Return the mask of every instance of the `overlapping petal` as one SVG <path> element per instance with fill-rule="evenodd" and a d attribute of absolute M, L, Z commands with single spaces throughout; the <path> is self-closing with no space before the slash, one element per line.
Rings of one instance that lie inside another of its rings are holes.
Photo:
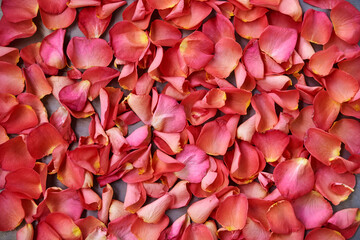
<path fill-rule="evenodd" d="M 331 36 L 332 30 L 332 24 L 327 15 L 323 12 L 316 11 L 312 9 L 310 9 L 305 13 L 303 21 L 302 26 L 301 36 L 307 40 L 307 41 L 322 45 L 326 44 L 329 40 Z"/>

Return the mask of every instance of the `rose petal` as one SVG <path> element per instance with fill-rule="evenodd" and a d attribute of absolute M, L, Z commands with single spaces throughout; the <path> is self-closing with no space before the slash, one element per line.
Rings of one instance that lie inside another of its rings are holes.
<path fill-rule="evenodd" d="M 32 225 L 33 224 L 27 224 L 22 227 L 22 228 L 18 230 L 16 234 L 16 238 L 19 240 L 32 240 L 34 236 L 34 229 Z"/>
<path fill-rule="evenodd" d="M 53 32 L 44 38 L 41 44 L 40 48 L 39 53 L 45 64 L 51 67 L 58 68 L 56 69 L 61 69 L 65 67 L 66 65 L 66 58 L 64 54 L 63 47 L 63 46 L 66 30 L 62 29 L 60 29 Z"/>
<path fill-rule="evenodd" d="M 212 18 L 205 22 L 202 26 L 202 32 L 215 43 L 216 43 L 221 39 L 225 38 L 229 38 L 235 40 L 234 29 L 234 27 L 227 17 L 221 14 L 216 14 L 216 16 Z"/>
<path fill-rule="evenodd" d="M 162 219 L 164 215 L 166 210 L 169 208 L 172 203 L 173 199 L 172 195 L 171 195 L 167 193 L 166 194 L 159 198 L 153 202 L 143 207 L 137 211 L 137 214 L 144 222 L 149 223 L 157 223 Z"/>
<path fill-rule="evenodd" d="M 237 33 L 242 37 L 246 39 L 248 39 L 259 38 L 262 33 L 266 28 L 269 24 L 266 15 L 263 16 L 253 21 L 244 21 L 235 17 L 234 20 L 234 26 Z"/>
<path fill-rule="evenodd" d="M 213 57 L 214 48 L 214 44 L 206 35 L 198 31 L 196 31 L 191 34 L 182 40 L 181 45 L 180 43 L 179 50 L 181 55 L 188 66 L 197 70 L 202 68 L 206 66 L 214 56 Z"/>
<path fill-rule="evenodd" d="M 98 219 L 102 221 L 103 223 L 107 224 L 108 222 L 109 214 L 109 210 L 113 196 L 113 192 L 114 193 L 112 188 L 108 183 L 104 189 L 103 187 L 102 196 L 102 203 L 101 208 L 98 212 Z"/>
<path fill-rule="evenodd" d="M 0 45 L 2 46 L 6 46 L 11 42 L 16 39 L 25 38 L 31 37 L 35 33 L 37 29 L 36 25 L 31 21 L 33 20 L 27 20 L 16 23 L 12 23 L 6 20 L 5 17 L 1 17 L 0 23 L 2 27 L 0 30 Z"/>
<path fill-rule="evenodd" d="M 318 169 L 315 175 L 316 179 L 315 185 L 315 189 L 319 192 L 333 204 L 337 205 L 341 202 L 346 200 L 350 194 L 354 191 L 355 181 L 355 175 L 348 173 L 337 174 L 332 168 L 325 166 L 319 169 Z"/>
<path fill-rule="evenodd" d="M 297 35 L 296 30 L 288 28 L 284 28 L 275 26 L 268 26 L 263 32 L 259 38 L 259 45 L 260 49 L 273 58 L 276 62 L 281 63 L 288 61 L 295 47 L 297 40 Z M 277 39 L 273 38 L 274 35 L 278 36 Z"/>
<path fill-rule="evenodd" d="M 337 102 L 342 103 L 351 100 L 359 90 L 359 85 L 358 81 L 349 74 L 343 71 L 338 69 L 334 69 L 334 71 L 329 75 L 325 77 L 325 87 L 326 87 L 330 97 Z"/>
<path fill-rule="evenodd" d="M 24 211 L 21 205 L 21 200 L 14 194 L 9 191 L 5 190 L 0 193 L 0 209 L 2 213 L 0 216 L 0 231 L 9 231 L 15 229 L 22 221 L 25 215 Z"/>
<path fill-rule="evenodd" d="M 108 17 L 117 9 L 126 4 L 126 1 L 122 0 L 114 0 L 112 1 L 102 1 L 101 5 L 97 7 L 96 8 L 96 14 L 100 19 L 104 19 Z"/>
<path fill-rule="evenodd" d="M 1 125 L 5 128 L 7 133 L 10 134 L 18 134 L 22 131 L 36 126 L 39 122 L 38 118 L 34 110 L 31 106 L 23 104 L 18 104 L 10 111 L 6 118 L 2 121 Z"/>
<path fill-rule="evenodd" d="M 59 92 L 59 98 L 60 102 L 71 110 L 74 111 L 78 112 L 83 111 L 87 103 L 88 93 L 91 83 L 87 80 L 82 80 L 82 81 L 72 84 L 66 86 L 62 88 Z"/>
<path fill-rule="evenodd" d="M 332 23 L 324 12 L 320 12 L 312 9 L 308 9 L 305 14 L 302 25 L 301 36 L 306 39 L 306 40 L 314 43 L 323 45 L 327 43 L 329 40 L 331 36 L 332 30 Z"/>
<path fill-rule="evenodd" d="M 68 4 L 69 7 L 72 8 L 77 8 L 93 6 L 100 6 L 101 4 L 101 0 L 70 0 L 70 2 Z"/>
<path fill-rule="evenodd" d="M 101 123 L 103 127 L 105 130 L 110 128 L 114 126 L 119 105 L 118 105 L 121 98 L 123 94 L 123 92 L 119 89 L 117 88 L 108 87 L 100 89 L 100 93 L 101 113 L 100 117 L 101 119 Z M 90 91 L 91 93 L 91 89 L 90 87 Z"/>
<path fill-rule="evenodd" d="M 148 1 L 138 0 L 134 1 L 134 2 L 124 9 L 122 16 L 123 16 L 123 20 L 125 20 L 129 21 L 133 23 L 142 30 L 144 30 L 148 28 L 151 18 L 152 14 L 154 10 L 150 5 Z"/>
<path fill-rule="evenodd" d="M 52 92 L 52 88 L 46 79 L 44 74 L 41 68 L 36 64 L 34 64 L 24 69 L 24 73 L 26 84 L 26 92 L 31 93 L 39 97 L 40 99 L 49 94 Z"/>
<path fill-rule="evenodd" d="M 39 198 L 41 193 L 42 193 L 42 188 L 40 182 L 40 177 L 38 173 L 32 169 L 28 168 L 22 168 L 15 171 L 9 173 L 6 177 L 6 181 L 5 188 L 10 191 L 14 193 L 18 193 L 20 197 L 24 197 L 30 199 L 37 199 Z M 20 185 L 17 183 L 21 182 L 22 184 Z"/>
<path fill-rule="evenodd" d="M 63 138 L 63 139 L 69 143 L 70 143 L 76 140 L 76 137 L 74 132 L 72 128 L 71 127 L 71 117 L 68 111 L 63 107 L 59 107 L 51 116 L 50 119 L 50 123 L 56 128 Z"/>
<path fill-rule="evenodd" d="M 89 188 L 82 188 L 80 194 L 80 199 L 84 208 L 87 210 L 99 210 L 101 206 L 101 199 L 98 194 L 91 189 Z M 100 221 L 99 219 L 98 221 Z"/>
<path fill-rule="evenodd" d="M 259 132 L 264 132 L 272 128 L 277 124 L 278 120 L 278 118 L 275 111 L 275 107 L 274 102 L 269 95 L 265 93 L 260 93 L 262 94 L 257 94 L 252 97 L 251 104 L 254 109 L 255 109 L 256 113 L 256 130 Z"/>
<path fill-rule="evenodd" d="M 334 45 L 324 50 L 322 50 L 317 52 L 311 56 L 309 63 L 309 69 L 314 73 L 317 75 L 321 76 L 325 76 L 329 74 L 333 67 L 334 63 L 336 63 L 341 56 L 342 54 L 339 50 L 335 45 Z"/>
<path fill-rule="evenodd" d="M 102 239 L 100 238 L 93 237 L 93 235 L 97 231 L 101 230 L 105 230 L 106 231 L 106 226 L 99 220 L 92 216 L 88 216 L 88 217 L 77 220 L 75 223 L 80 229 L 83 237 L 86 238 L 90 238 L 92 237 L 95 239 Z M 104 233 L 106 236 L 106 232 Z"/>
<path fill-rule="evenodd" d="M 312 169 L 308 160 L 304 158 L 297 158 L 295 159 L 287 160 L 280 163 L 275 167 L 273 176 L 277 187 L 280 192 L 285 198 L 292 199 L 296 199 L 306 194 L 312 190 L 315 182 L 314 173 Z"/>
<path fill-rule="evenodd" d="M 359 122 L 353 119 L 342 119 L 340 120 L 335 122 L 331 128 L 329 129 L 329 133 L 330 133 L 336 136 L 344 143 L 346 148 L 350 153 L 355 154 L 360 154 L 360 147 L 359 143 L 355 137 L 356 136 L 360 133 L 360 126 Z"/>
<path fill-rule="evenodd" d="M 214 195 L 210 195 L 212 196 L 203 199 L 194 203 L 188 208 L 187 212 L 193 222 L 198 223 L 204 223 L 208 218 L 213 210 L 219 205 L 219 201 L 217 197 Z"/>
<path fill-rule="evenodd" d="M 9 47 L 4 47 L 0 46 L 0 61 L 5 62 L 7 62 L 11 64 L 16 65 L 19 61 L 19 56 L 20 58 L 19 51 L 17 48 Z"/>
<path fill-rule="evenodd" d="M 177 209 L 185 206 L 188 205 L 192 197 L 192 196 L 189 190 L 188 189 L 188 182 L 186 181 L 179 181 L 169 192 L 169 194 L 173 197 L 173 201 L 170 207 L 170 209 Z"/>
<path fill-rule="evenodd" d="M 145 203 L 146 199 L 146 193 L 144 187 L 142 183 L 136 183 L 132 184 L 128 184 L 127 186 L 125 198 L 124 203 L 124 209 L 129 212 L 134 213 L 138 210 L 139 210 L 141 206 Z"/>
<path fill-rule="evenodd" d="M 108 226 L 108 230 L 109 236 L 113 236 L 119 239 L 137 240 L 137 237 L 132 233 L 131 228 L 132 226 L 138 218 L 136 214 L 130 214 L 118 218 L 110 222 Z"/>
<path fill-rule="evenodd" d="M 99 19 L 97 16 L 95 7 L 91 7 L 87 8 L 83 8 L 80 12 L 78 16 L 78 24 L 79 28 L 87 38 L 98 38 L 104 33 L 108 26 L 110 22 L 111 18 L 111 16 L 108 17 L 103 19 Z"/>
<path fill-rule="evenodd" d="M 343 40 L 351 44 L 357 44 L 360 39 L 360 12 L 350 3 L 345 1 L 341 1 L 334 7 L 332 9 L 330 13 L 330 17 L 332 21 L 334 26 L 334 30 L 337 36 Z"/>
<path fill-rule="evenodd" d="M 193 223 L 186 227 L 186 228 L 182 236 L 181 240 L 207 240 L 212 239 L 212 235 L 209 229 L 203 224 Z"/>
<path fill-rule="evenodd" d="M 340 1 L 341 2 L 345 0 L 330 0 L 326 1 L 320 0 L 304 0 L 304 2 L 316 7 L 318 7 L 324 9 L 331 9 L 337 5 Z"/>
<path fill-rule="evenodd" d="M 47 12 L 40 9 L 40 13 L 43 23 L 46 27 L 47 28 L 53 30 L 69 27 L 74 21 L 76 17 L 76 13 L 77 13 L 75 9 L 67 7 L 63 12 L 56 14 L 47 13 Z"/>
<path fill-rule="evenodd" d="M 216 212 L 216 220 L 225 228 L 229 231 L 239 230 L 243 229 L 246 223 L 247 214 L 248 208 L 248 202 L 246 196 L 242 194 L 237 194 L 239 195 L 228 196 L 225 200 L 221 201 L 218 208 Z"/>
<path fill-rule="evenodd" d="M 320 91 L 315 97 L 313 103 L 314 109 L 314 113 L 313 120 L 316 126 L 324 130 L 328 130 L 331 126 L 337 117 L 340 111 L 340 103 L 337 102 L 330 98 L 330 97 L 327 91 Z"/>
<path fill-rule="evenodd" d="M 173 155 L 178 153 L 182 150 L 181 133 L 167 133 L 161 132 L 154 130 L 154 138 L 153 140 L 156 145 L 161 150 L 170 155 Z"/>
<path fill-rule="evenodd" d="M 109 65 L 113 58 L 112 51 L 110 47 L 105 40 L 101 39 L 88 39 L 79 37 L 75 37 L 70 40 L 67 49 L 67 54 L 75 67 L 81 69 L 87 69 L 96 66 L 105 67 Z"/>
<path fill-rule="evenodd" d="M 298 90 L 273 90 L 269 95 L 277 104 L 285 110 L 293 111 L 298 109 L 298 107 L 299 99 L 300 95 Z"/>
<path fill-rule="evenodd" d="M 2 88 L 1 87 L 0 93 L 7 93 L 11 94 L 16 95 L 20 94 L 23 91 L 24 87 L 24 78 L 20 68 L 15 65 L 5 62 L 0 61 L 0 80 Z"/>
<path fill-rule="evenodd" d="M 57 232 L 62 239 L 80 239 L 82 238 L 82 234 L 80 229 L 74 222 L 70 217 L 62 213 L 51 213 L 45 218 L 45 222 Z M 57 224 L 60 223 L 62 224 Z"/>
<path fill-rule="evenodd" d="M 360 77 L 357 73 L 357 67 L 360 62 L 360 57 L 356 57 L 358 58 L 346 60 L 345 60 L 338 63 L 339 69 L 344 71 L 348 73 L 354 77 L 359 83 L 360 81 Z"/>
<path fill-rule="evenodd" d="M 205 152 L 196 146 L 194 145 L 187 144 L 186 146 L 185 144 L 183 151 L 182 151 L 176 156 L 176 160 L 184 164 L 185 164 L 185 166 L 182 170 L 175 173 L 180 179 L 186 180 L 192 183 L 199 183 L 205 175 L 208 168 L 209 168 L 209 164 L 208 157 Z"/>
<path fill-rule="evenodd" d="M 257 79 L 261 79 L 264 78 L 264 63 L 261 57 L 258 40 L 250 40 L 249 42 L 244 49 L 243 57 L 243 61 L 245 66 L 247 70 L 250 75 Z"/>
<path fill-rule="evenodd" d="M 176 172 L 181 170 L 184 168 L 184 164 L 183 164 L 171 157 L 159 150 L 156 150 L 153 157 L 153 163 L 154 173 L 157 175 L 161 175 L 165 173 L 167 173 Z"/>
<path fill-rule="evenodd" d="M 180 31 L 176 28 L 170 24 L 164 21 L 158 20 L 154 20 L 151 25 L 149 36 L 153 43 L 157 45 L 166 46 L 173 46 L 180 40 L 182 35 Z"/>
<path fill-rule="evenodd" d="M 33 1 L 23 1 L 19 0 L 15 1 L 9 0 L 5 0 L 1 2 L 1 7 L 4 17 L 10 22 L 14 22 L 12 23 L 20 22 L 25 20 L 29 20 L 36 17 L 38 9 L 38 5 L 37 1 L 31 0 Z"/>
<path fill-rule="evenodd" d="M 288 135 L 278 130 L 270 130 L 263 133 L 258 133 L 258 132 L 253 135 L 252 141 L 259 150 L 263 153 L 265 158 L 267 162 L 274 162 L 278 160 L 281 156 L 289 142 L 289 138 Z"/>
<path fill-rule="evenodd" d="M 132 62 L 135 62 L 141 59 L 145 53 L 149 43 L 149 39 L 145 32 L 144 32 L 132 23 L 128 21 L 122 21 L 117 23 L 111 28 L 109 33 L 110 35 L 110 44 L 113 48 L 115 57 L 121 60 Z"/>
<path fill-rule="evenodd" d="M 210 62 L 205 66 L 205 71 L 206 71 L 216 77 L 223 78 L 227 78 L 237 65 L 242 55 L 242 50 L 240 45 L 230 38 L 223 38 L 215 44 L 215 49 L 214 56 Z"/>
<path fill-rule="evenodd" d="M 137 219 L 131 227 L 131 230 L 133 234 L 138 238 L 136 239 L 144 239 L 155 240 L 159 239 L 159 237 L 161 233 L 166 227 L 169 223 L 169 219 L 167 216 L 163 216 L 157 223 L 148 223 L 139 218 L 137 218 Z"/>
<path fill-rule="evenodd" d="M 67 7 L 67 1 L 65 0 L 56 1 L 54 0 L 38 0 L 39 7 L 44 11 L 50 14 L 59 14 L 63 12 Z"/>
<path fill-rule="evenodd" d="M 334 32 L 331 36 L 330 40 L 323 46 L 323 49 L 326 49 L 334 45 L 338 47 L 339 51 L 340 51 L 344 54 L 343 55 L 341 59 L 352 59 L 358 57 L 360 54 L 360 46 L 356 44 L 350 44 L 336 36 L 336 35 Z"/>
<path fill-rule="evenodd" d="M 359 209 L 357 208 L 347 208 L 339 211 L 334 214 L 328 221 L 328 227 L 335 230 L 340 232 L 344 237 L 348 239 L 352 237 L 356 232 L 359 225 L 359 221 L 358 219 L 359 213 Z"/>
<path fill-rule="evenodd" d="M 266 214 L 266 216 L 269 222 L 271 230 L 275 233 L 282 234 L 289 234 L 293 232 L 296 232 L 302 229 L 303 227 L 302 223 L 296 218 L 293 208 L 290 202 L 286 200 L 282 200 L 273 204 L 269 209 Z"/>
<path fill-rule="evenodd" d="M 337 231 L 326 228 L 316 228 L 308 233 L 305 239 L 305 240 L 320 239 L 326 239 L 341 240 L 345 240 L 345 238 L 338 232 Z"/>
<path fill-rule="evenodd" d="M 162 232 L 159 238 L 159 240 L 164 240 L 174 238 L 180 238 L 184 231 L 190 224 L 190 219 L 188 215 L 186 213 L 175 220 L 172 225 Z"/>
<path fill-rule="evenodd" d="M 154 112 L 153 117 L 151 124 L 156 130 L 163 132 L 181 132 L 185 128 L 186 122 L 186 118 L 183 106 L 179 104 L 176 100 L 164 94 L 160 94 L 157 106 Z"/>
<path fill-rule="evenodd" d="M 242 231 L 242 233 L 246 239 L 251 240 L 265 240 L 270 239 L 270 232 L 266 231 L 261 224 L 256 221 L 257 220 L 252 220 L 252 219 L 248 217 L 247 220 L 246 224 Z"/>

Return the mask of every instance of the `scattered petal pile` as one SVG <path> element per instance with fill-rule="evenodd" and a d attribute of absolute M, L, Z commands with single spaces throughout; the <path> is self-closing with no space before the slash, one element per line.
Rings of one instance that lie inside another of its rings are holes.
<path fill-rule="evenodd" d="M 356 182 L 355 174 L 360 173 L 360 46 L 360 11 L 345 0 L 304 0 L 304 2 L 328 11 L 309 10 L 303 13 L 298 0 L 230 0 L 226 1 L 204 0 L 136 0 L 131 3 L 121 0 L 2 0 L 1 7 L 3 15 L 0 23 L 0 231 L 17 230 L 17 239 L 92 239 L 203 240 L 350 239 L 360 224 L 360 210 L 350 207 L 334 213 L 332 206 L 345 201 L 354 190 Z M 41 29 L 41 23 L 52 32 L 40 41 L 18 48 L 21 38 L 29 38 Z M 119 190 L 114 183 L 120 181 L 126 184 L 123 202 L 119 198 Z M 77 131 L 79 124 L 88 124 L 88 136 L 80 136 Z M 172 210 L 182 208 L 184 214 L 176 219 L 168 219 Z M 78 27 L 83 35 L 70 38 L 70 27 Z M 112 18 L 121 11 L 123 20 L 113 23 Z"/>

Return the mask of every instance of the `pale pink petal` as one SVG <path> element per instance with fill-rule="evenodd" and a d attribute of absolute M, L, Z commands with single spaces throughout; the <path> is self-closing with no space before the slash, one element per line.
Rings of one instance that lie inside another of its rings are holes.
<path fill-rule="evenodd" d="M 32 225 L 33 224 L 25 224 L 22 228 L 17 231 L 16 235 L 16 239 L 21 240 L 32 240 L 34 236 L 34 229 Z"/>
<path fill-rule="evenodd" d="M 199 183 L 206 174 L 207 170 L 209 167 L 209 162 L 208 157 L 204 151 L 194 145 L 188 144 L 184 146 L 184 150 L 177 154 L 176 160 L 186 165 L 182 170 L 175 173 L 180 179 L 186 180 L 193 183 Z"/>

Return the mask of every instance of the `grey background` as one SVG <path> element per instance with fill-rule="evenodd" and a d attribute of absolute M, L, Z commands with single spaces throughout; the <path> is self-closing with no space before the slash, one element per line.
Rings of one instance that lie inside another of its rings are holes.
<path fill-rule="evenodd" d="M 41 20 L 38 13 L 38 15 L 34 20 L 39 29 L 34 36 L 30 38 L 16 40 L 9 45 L 20 49 L 32 43 L 40 41 L 45 36 L 51 33 L 52 31 L 47 29 L 41 24 Z M 346 208 L 360 208 L 360 185 L 356 184 L 355 190 L 346 201 L 337 206 L 334 207 L 334 211 Z M 75 121 L 73 119 L 73 126 L 76 132 L 77 137 L 84 136 L 88 136 L 88 126 L 91 119 L 79 119 Z M 126 190 L 126 184 L 120 180 L 111 184 L 114 190 L 114 198 L 119 200 L 124 201 Z M 60 106 L 56 99 L 51 96 L 44 98 L 44 103 L 48 111 L 49 116 Z M 112 20 L 106 32 L 102 36 L 102 38 L 108 41 L 108 32 L 111 26 L 122 19 L 121 15 L 126 6 L 126 5 L 116 11 L 113 15 Z M 77 27 L 76 19 L 75 22 L 68 28 L 65 41 L 68 42 L 71 37 L 78 36 L 84 37 L 81 31 Z M 167 214 L 170 218 L 172 222 L 186 212 L 186 207 L 167 211 Z M 5 232 L 0 232 L 0 240 L 7 240 L 16 239 L 16 231 L 18 228 L 24 225 L 20 225 L 15 231 Z M 300 0 L 300 3 L 304 12 L 311 8 L 329 13 L 329 11 L 317 8 L 307 4 Z M 53 177 L 55 176 L 48 176 L 51 178 L 49 182 L 59 187 L 66 188 Z M 356 8 L 360 10 L 360 0 L 348 0 L 348 2 L 352 3 Z M 98 113 L 100 108 L 99 100 L 96 99 L 92 102 Z M 142 124 L 138 124 L 130 127 L 129 130 L 131 132 Z M 360 239 L 360 231 L 357 232 L 352 239 Z M 95 186 L 95 190 L 101 196 L 101 189 L 97 186 Z M 87 212 L 87 215 L 92 215 L 96 216 L 96 212 Z M 356 175 L 357 182 L 360 182 L 360 175 Z M 198 199 L 194 197 L 191 201 L 190 204 Z M 135 0 L 127 0 L 128 5 Z M 242 45 L 247 42 L 240 41 Z M 184 32 L 184 36 L 188 34 L 188 32 Z M 2 11 L 0 11 L 0 18 L 2 15 Z M 160 84 L 158 87 L 162 87 Z M 50 159 L 46 159 L 48 162 Z M 152 202 L 150 198 L 149 202 Z"/>

